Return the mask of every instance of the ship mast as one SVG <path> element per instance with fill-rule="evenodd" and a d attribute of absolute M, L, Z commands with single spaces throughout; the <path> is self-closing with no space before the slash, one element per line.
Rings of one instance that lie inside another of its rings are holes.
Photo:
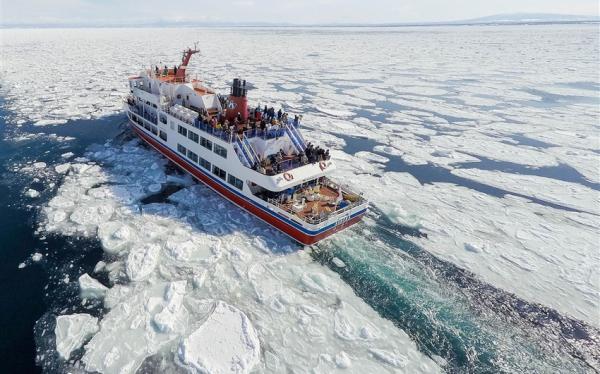
<path fill-rule="evenodd" d="M 177 72 L 175 76 L 175 81 L 183 81 L 185 80 L 186 68 L 193 54 L 195 54 L 199 52 L 197 48 L 197 43 L 195 43 L 194 48 L 195 49 L 187 48 L 189 49 L 183 51 L 182 61 L 180 65 L 177 70 Z"/>

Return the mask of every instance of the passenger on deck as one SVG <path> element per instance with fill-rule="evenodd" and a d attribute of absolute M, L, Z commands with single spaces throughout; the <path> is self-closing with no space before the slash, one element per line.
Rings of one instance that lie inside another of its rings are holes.
<path fill-rule="evenodd" d="M 279 120 L 283 119 L 282 118 L 283 113 L 281 109 L 279 109 L 277 113 L 277 119 Z"/>
<path fill-rule="evenodd" d="M 174 75 L 178 74 L 177 73 L 177 66 L 174 66 L 173 72 L 174 70 Z"/>
<path fill-rule="evenodd" d="M 299 118 L 297 114 L 296 116 L 295 114 L 293 123 L 294 127 L 298 127 L 299 123 Z"/>

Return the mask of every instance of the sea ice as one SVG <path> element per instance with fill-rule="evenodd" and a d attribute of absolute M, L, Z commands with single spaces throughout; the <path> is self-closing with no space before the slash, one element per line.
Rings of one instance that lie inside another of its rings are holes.
<path fill-rule="evenodd" d="M 369 354 L 368 348 L 402 352 L 415 359 L 406 365 L 414 372 L 435 372 L 439 370 L 436 364 L 418 351 L 414 342 L 369 307 L 334 273 L 316 262 L 304 251 L 295 252 L 289 240 L 226 202 L 206 188 L 198 185 L 183 188 L 167 199 L 178 207 L 179 215 L 166 217 L 153 214 L 140 214 L 139 199 L 127 203 L 109 192 L 112 187 L 135 189 L 149 181 L 144 173 L 157 159 L 154 152 L 138 147 L 104 145 L 105 150 L 95 150 L 93 155 L 103 161 L 108 156 L 115 166 L 76 168 L 66 176 L 55 197 L 44 208 L 46 230 L 67 235 L 97 235 L 110 260 L 104 268 L 113 284 L 118 282 L 105 292 L 104 305 L 107 311 L 100 323 L 100 329 L 86 346 L 83 361 L 88 371 L 133 373 L 150 356 L 170 357 L 186 338 L 189 344 L 196 338 L 218 341 L 219 335 L 211 337 L 218 314 L 211 318 L 211 298 L 219 300 L 248 317 L 246 327 L 254 326 L 256 339 L 248 340 L 265 354 L 257 355 L 248 349 L 244 365 L 234 367 L 278 372 L 300 367 L 329 371 L 339 369 L 350 361 L 353 369 L 363 372 L 386 372 L 394 368 Z M 70 212 L 96 205 L 111 206 L 113 213 L 109 220 L 87 221 L 89 229 L 80 232 L 80 224 L 68 218 L 56 223 L 53 218 L 57 212 Z M 203 356 L 212 346 L 188 345 L 186 358 L 178 358 L 179 364 L 224 365 Z M 90 193 L 106 175 L 125 184 L 107 186 L 109 191 L 89 199 Z M 150 180 L 164 179 L 164 162 L 159 167 Z M 232 321 L 232 325 L 219 325 L 219 331 L 240 331 Z M 318 356 L 327 353 L 333 360 L 319 363 Z M 244 321 L 241 314 L 223 312 Z M 239 352 L 237 344 L 225 346 Z M 202 329 L 202 321 L 210 322 Z M 347 354 L 334 359 L 342 351 Z"/>
<path fill-rule="evenodd" d="M 160 254 L 160 245 L 153 243 L 146 243 L 144 244 L 136 244 L 130 251 L 126 263 L 126 272 L 130 280 L 135 281 L 141 280 L 149 276 L 156 266 L 158 262 L 158 258 Z"/>
<path fill-rule="evenodd" d="M 199 327 L 183 340 L 178 349 L 178 356 L 182 364 L 191 368 L 196 372 L 207 373 L 249 373 L 259 360 L 260 352 L 260 343 L 256 331 L 247 316 L 236 308 L 221 301 L 217 301 L 213 310 L 208 317 Z"/>
<path fill-rule="evenodd" d="M 31 197 L 29 198 L 34 198 L 39 197 L 40 194 L 39 191 L 30 188 L 25 192 L 26 196 Z"/>
<path fill-rule="evenodd" d="M 71 315 L 62 315 L 57 317 L 55 330 L 56 340 L 56 348 L 58 352 L 63 359 L 68 360 L 72 352 L 82 347 L 85 342 L 94 334 L 98 331 L 98 321 L 96 317 L 91 316 L 88 314 L 75 314 Z"/>
<path fill-rule="evenodd" d="M 107 287 L 103 285 L 97 280 L 85 273 L 79 277 L 78 281 L 80 289 L 80 295 L 82 299 L 91 299 L 102 298 L 107 291 Z"/>
<path fill-rule="evenodd" d="M 596 325 L 599 288 L 593 277 L 597 272 L 597 215 L 550 208 L 522 198 L 493 196 L 450 183 L 420 184 L 407 173 L 384 172 L 381 164 L 340 151 L 347 143 L 335 134 L 361 137 L 365 147 L 358 152 L 374 152 L 401 157 L 406 164 L 451 167 L 485 158 L 536 168 L 566 164 L 597 183 L 597 82 L 597 48 L 595 26 L 565 26 L 544 28 L 544 43 L 528 29 L 511 28 L 498 33 L 496 28 L 479 28 L 474 42 L 472 31 L 459 28 L 411 33 L 397 32 L 370 32 L 348 38 L 346 33 L 327 33 L 325 37 L 297 37 L 285 58 L 265 58 L 279 56 L 283 33 L 246 30 L 242 33 L 202 30 L 208 39 L 220 41 L 204 52 L 211 58 L 192 59 L 189 71 L 200 71 L 208 83 L 222 90 L 228 88 L 231 71 L 222 61 L 239 68 L 257 88 L 250 91 L 251 106 L 256 98 L 307 112 L 303 120 L 306 138 L 335 148 L 338 178 L 364 193 L 391 224 L 417 227 L 428 236 L 408 238 L 427 250 L 472 272 L 490 284 Z M 98 236 L 109 257 L 106 269 L 112 281 L 127 281 L 127 264 L 144 272 L 143 281 L 112 286 L 104 300 L 108 311 L 91 343 L 86 346 L 84 361 L 88 370 L 134 372 L 146 357 L 157 354 L 172 358 L 181 337 L 188 336 L 206 315 L 185 304 L 216 297 L 244 312 L 255 327 L 263 353 L 255 371 L 336 371 L 336 355 L 343 350 L 351 359 L 353 372 L 432 372 L 440 369 L 401 332 L 367 306 L 344 282 L 303 253 L 290 252 L 291 244 L 274 231 L 234 209 L 200 186 L 185 187 L 177 196 L 190 196 L 188 203 L 170 199 L 180 212 L 179 216 L 140 215 L 141 198 L 166 181 L 165 160 L 133 142 L 122 147 L 103 146 L 86 157 L 104 166 L 89 165 L 85 159 L 54 167 L 56 172 L 66 174 L 57 194 L 43 209 L 45 231 L 71 235 Z M 136 73 L 140 65 L 156 59 L 156 51 L 175 57 L 181 48 L 172 42 L 181 30 L 160 29 L 151 49 L 135 48 L 152 30 L 83 29 L 76 33 L 65 30 L 8 30 L 0 41 L 5 58 L 1 74 L 7 111 L 14 112 L 14 123 L 54 124 L 71 119 L 98 118 L 122 112 L 121 97 L 129 91 L 124 77 Z M 156 330 L 152 317 L 161 310 L 167 284 L 185 279 L 202 285 L 186 289 L 179 321 L 168 334 Z M 537 194 L 552 195 L 548 191 L 560 191 L 559 202 L 582 208 L 588 192 L 574 187 L 574 197 L 564 196 L 569 189 L 545 179 L 535 179 Z M 339 312 L 336 331 L 334 317 L 340 299 L 379 329 L 380 339 L 360 339 L 364 319 Z M 473 179 L 518 192 L 535 182 L 511 177 L 504 182 L 499 175 L 472 175 Z M 168 246 L 182 229 L 190 231 L 194 246 Z M 137 250 L 159 244 L 158 261 Z M 517 133 L 542 144 L 527 145 L 514 141 Z M 590 84 L 594 89 L 560 89 L 561 85 Z M 109 207 L 113 214 L 96 214 L 94 203 Z M 278 93 L 272 81 L 297 92 Z M 48 74 L 48 65 L 69 73 L 64 75 Z M 145 309 L 150 297 L 158 302 L 151 312 Z M 94 50 L 76 47 L 94 39 Z M 211 253 L 215 240 L 220 240 L 219 255 Z M 543 62 L 515 66 L 515 61 Z M 135 242 L 136 256 L 128 261 Z M 256 55 L 254 45 L 265 47 Z M 206 260 L 187 263 L 190 258 Z"/>

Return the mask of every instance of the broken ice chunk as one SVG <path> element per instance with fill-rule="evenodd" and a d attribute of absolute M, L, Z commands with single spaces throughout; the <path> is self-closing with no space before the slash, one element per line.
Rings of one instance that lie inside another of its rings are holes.
<path fill-rule="evenodd" d="M 79 277 L 78 281 L 80 289 L 80 294 L 82 299 L 95 299 L 104 297 L 107 290 L 107 287 L 103 285 L 97 280 L 93 278 L 86 273 Z"/>
<path fill-rule="evenodd" d="M 88 314 L 74 314 L 72 315 L 66 315 L 58 316 L 56 320 L 55 334 L 56 336 L 56 348 L 61 357 L 68 360 L 72 352 L 78 349 L 93 335 L 98 331 L 98 319 Z"/>
<path fill-rule="evenodd" d="M 231 305 L 218 301 L 212 313 L 201 326 L 181 342 L 178 351 L 178 358 L 183 365 L 196 372 L 207 373 L 248 373 L 259 360 L 260 345 L 256 331 L 245 314 Z"/>

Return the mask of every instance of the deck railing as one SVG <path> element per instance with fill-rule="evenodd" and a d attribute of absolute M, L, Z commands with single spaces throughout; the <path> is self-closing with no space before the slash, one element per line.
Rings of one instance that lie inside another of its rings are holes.
<path fill-rule="evenodd" d="M 337 184 L 325 177 L 325 181 L 321 185 L 337 191 L 339 187 L 342 187 L 342 193 L 355 195 L 359 198 L 355 201 L 350 203 L 341 208 L 337 209 L 337 205 L 335 210 L 318 216 L 306 215 L 303 217 L 298 216 L 292 209 L 292 204 L 281 204 L 278 199 L 272 198 L 266 199 L 268 203 L 273 205 L 310 224 L 318 224 L 327 221 L 333 217 L 338 216 L 358 206 L 365 204 L 365 199 L 360 195 L 353 194 L 348 187 Z"/>

